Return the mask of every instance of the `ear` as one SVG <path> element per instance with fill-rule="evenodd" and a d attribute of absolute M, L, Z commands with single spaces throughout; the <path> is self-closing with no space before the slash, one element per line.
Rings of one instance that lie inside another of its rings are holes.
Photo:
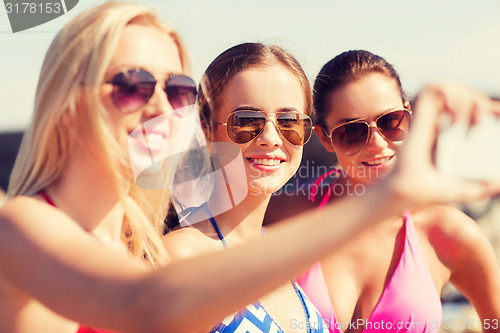
<path fill-rule="evenodd" d="M 325 129 L 320 125 L 315 125 L 314 131 L 322 144 L 327 150 L 328 151 L 333 153 L 335 150 L 333 146 L 330 138 L 326 133 Z"/>
<path fill-rule="evenodd" d="M 410 101 L 406 100 L 404 103 L 404 107 L 409 110 L 411 110 L 411 108 Z"/>
<path fill-rule="evenodd" d="M 200 120 L 201 126 L 204 134 L 207 141 L 210 141 L 210 138 L 208 137 L 209 133 L 210 132 L 208 128 L 209 124 L 204 120 Z"/>
<path fill-rule="evenodd" d="M 211 131 L 209 127 L 210 125 L 205 120 L 201 120 L 200 122 L 207 144 L 208 149 L 211 154 L 211 147 L 210 145 L 212 141 L 210 136 L 213 131 Z"/>

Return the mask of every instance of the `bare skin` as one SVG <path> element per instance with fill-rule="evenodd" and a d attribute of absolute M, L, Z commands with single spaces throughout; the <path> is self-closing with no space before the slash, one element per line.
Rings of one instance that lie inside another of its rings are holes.
<path fill-rule="evenodd" d="M 296 171 L 302 156 L 302 148 L 291 145 L 279 134 L 272 122 L 268 122 L 264 132 L 250 143 L 239 145 L 243 156 L 246 170 L 248 194 L 244 200 L 229 211 L 215 217 L 218 226 L 229 247 L 246 242 L 261 236 L 263 217 L 272 193 L 283 185 Z M 300 112 L 305 104 L 305 100 L 300 83 L 288 69 L 280 64 L 251 68 L 236 75 L 225 88 L 221 98 L 224 102 L 217 110 L 217 122 L 224 122 L 228 115 L 238 108 L 247 107 L 260 110 L 271 116 L 281 110 L 296 110 Z M 192 256 L 223 249 L 222 243 L 208 220 L 193 225 L 192 228 L 184 228 L 168 233 L 164 239 L 171 257 L 177 260 Z M 259 301 L 284 332 L 290 331 L 290 320 L 295 319 L 305 323 L 306 319 L 302 305 L 290 280 L 266 296 L 259 299 Z M 225 127 L 219 126 L 214 129 L 212 140 L 218 142 L 231 142 L 227 137 Z M 280 159 L 279 165 L 270 167 L 259 163 L 259 159 Z"/>
<path fill-rule="evenodd" d="M 411 212 L 422 248 L 438 295 L 446 283 L 452 282 L 467 296 L 478 312 L 481 319 L 500 319 L 500 301 L 497 296 L 500 292 L 500 272 L 491 246 L 474 221 L 456 208 L 434 205 L 422 207 Z M 403 248 L 405 234 L 402 216 L 394 216 L 379 223 L 352 238 L 340 250 L 322 260 L 321 264 L 333 306 L 339 321 L 346 327 L 352 322 L 357 322 L 361 319 L 368 320 L 398 264 Z M 331 93 L 330 115 L 326 117 L 329 128 L 337 125 L 337 119 L 346 118 L 363 118 L 369 121 L 386 110 L 403 107 L 397 86 L 392 79 L 381 74 L 370 74 Z M 357 185 L 367 187 L 386 177 L 393 169 L 395 161 L 399 158 L 400 142 L 393 142 L 386 139 L 373 126 L 368 143 L 360 152 L 349 156 L 337 151 L 341 167 L 352 172 L 343 173 L 338 183 L 339 188 Z M 335 149 L 323 131 L 316 131 L 327 149 L 334 153 Z M 362 325 L 349 326 L 349 333 L 362 332 Z M 377 161 L 381 162 L 375 166 L 368 166 L 365 161 Z M 392 157 L 387 162 L 387 156 Z"/>
<path fill-rule="evenodd" d="M 472 111 L 462 101 L 487 103 L 485 110 L 491 112 L 500 108 L 478 92 L 464 95 L 464 88 L 442 85 L 429 87 L 423 92 L 420 116 L 424 124 L 415 121 L 414 133 L 399 160 L 400 167 L 384 182 L 374 185 L 363 198 L 349 198 L 320 212 L 312 212 L 299 216 L 255 239 L 229 249 L 180 261 L 154 271 L 141 261 L 126 254 L 118 236 L 123 216 L 123 209 L 118 198 L 121 190 L 106 181 L 107 164 L 89 153 L 75 142 L 74 151 L 60 178 L 46 189 L 59 208 L 52 207 L 38 197 L 17 196 L 0 208 L 0 330 L 4 332 L 27 332 L 40 331 L 75 332 L 79 323 L 122 332 L 189 332 L 204 329 L 229 314 L 278 288 L 328 253 L 335 250 L 349 237 L 370 225 L 400 212 L 405 208 L 429 203 L 480 198 L 498 193 L 499 187 L 442 178 L 431 162 L 431 148 L 436 138 L 428 130 L 429 123 L 436 125 L 435 117 L 444 110 L 470 118 Z M 120 142 L 141 122 L 171 110 L 165 95 L 157 85 L 153 96 L 141 111 L 113 119 L 116 138 Z M 178 51 L 173 49 L 142 53 L 156 55 L 156 59 L 142 65 L 157 75 L 165 75 L 179 70 L 176 58 L 162 62 Z M 173 43 L 168 36 L 162 34 L 163 39 L 149 40 L 150 44 L 160 48 Z M 154 29 L 140 32 L 140 41 L 145 42 L 156 33 Z M 339 224 L 331 223 L 331 216 L 336 216 L 345 223 Z M 78 126 L 79 138 L 85 138 L 85 129 Z M 437 186 L 441 181 L 447 181 L 449 186 Z M 298 234 L 301 238 L 300 246 L 294 241 Z M 103 89 L 103 99 L 110 94 Z M 429 181 L 429 169 L 433 178 Z"/>

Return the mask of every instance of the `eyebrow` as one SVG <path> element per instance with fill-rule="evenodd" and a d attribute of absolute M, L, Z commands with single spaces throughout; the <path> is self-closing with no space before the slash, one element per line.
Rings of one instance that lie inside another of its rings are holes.
<path fill-rule="evenodd" d="M 241 106 L 233 110 L 233 112 L 240 111 L 254 111 L 263 112 L 264 110 L 260 108 L 251 106 Z M 273 112 L 283 113 L 284 112 L 299 112 L 296 108 L 292 107 L 281 107 L 283 108 L 279 108 Z"/>
<path fill-rule="evenodd" d="M 110 73 L 105 74 L 105 76 L 110 75 L 114 76 L 120 73 L 124 73 L 132 70 L 139 69 L 148 72 L 153 75 L 154 79 L 160 81 L 165 81 L 169 79 L 170 77 L 180 75 L 184 75 L 183 73 L 175 71 L 176 72 L 169 72 L 171 71 L 164 73 L 157 74 L 159 73 L 154 73 L 148 69 L 147 69 L 142 66 L 137 66 L 124 64 L 124 65 L 117 66 L 115 67 L 111 67 L 112 71 L 109 71 Z M 158 77 L 162 78 L 160 79 L 162 80 L 158 80 Z"/>
<path fill-rule="evenodd" d="M 343 118 L 338 121 L 334 126 L 338 126 L 340 124 L 349 122 L 354 121 L 361 120 L 365 120 L 368 118 L 359 117 L 357 118 Z M 381 112 L 374 117 L 376 118 L 383 114 L 394 110 L 398 110 L 400 108 L 398 107 L 391 107 Z M 405 108 L 404 105 L 401 109 Z"/>
<path fill-rule="evenodd" d="M 340 124 L 349 122 L 357 120 L 363 120 L 367 118 L 343 118 L 341 119 L 337 122 L 336 123 L 334 126 L 336 126 Z"/>

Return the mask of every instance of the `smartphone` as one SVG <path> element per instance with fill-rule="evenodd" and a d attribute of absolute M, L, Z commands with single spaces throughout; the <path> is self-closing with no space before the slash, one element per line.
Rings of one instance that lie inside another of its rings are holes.
<path fill-rule="evenodd" d="M 469 124 L 458 122 L 450 125 L 449 119 L 445 119 L 439 135 L 437 143 L 436 162 L 438 170 L 443 173 L 452 176 L 470 180 L 485 181 L 500 181 L 500 117 L 489 116 L 474 126 L 470 127 Z"/>

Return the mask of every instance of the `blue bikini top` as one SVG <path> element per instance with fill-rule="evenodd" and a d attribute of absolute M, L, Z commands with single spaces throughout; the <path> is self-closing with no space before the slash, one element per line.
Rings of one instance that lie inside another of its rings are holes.
<path fill-rule="evenodd" d="M 231 333 L 238 332 L 261 333 L 285 333 L 260 303 L 258 300 L 235 313 L 227 317 L 213 328 L 209 333 Z M 301 289 L 294 279 L 292 284 L 303 306 L 306 322 L 301 322 L 297 319 L 290 319 L 290 329 L 306 328 L 308 333 L 328 333 L 328 325 L 323 320 L 319 312 L 316 308 L 309 300 L 302 289 Z M 227 244 L 214 218 L 210 217 L 209 219 L 224 247 L 227 248 Z"/>

